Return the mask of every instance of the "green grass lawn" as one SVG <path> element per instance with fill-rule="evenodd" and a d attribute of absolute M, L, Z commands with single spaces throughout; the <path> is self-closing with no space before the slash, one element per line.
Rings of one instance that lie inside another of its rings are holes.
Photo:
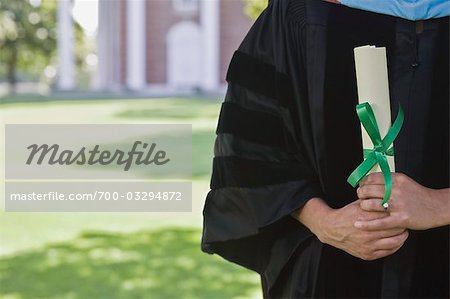
<path fill-rule="evenodd" d="M 209 184 L 215 128 L 220 107 L 220 102 L 203 99 L 118 99 L 50 101 L 23 101 L 17 103 L 12 99 L 0 103 L 1 124 L 14 123 L 85 123 L 90 124 L 143 123 L 192 124 L 193 130 L 192 142 L 193 146 L 193 202 L 192 213 L 10 213 L 0 212 L 0 298 L 7 298 L 177 298 L 237 298 L 260 297 L 258 276 L 253 273 L 224 261 L 218 257 L 204 254 L 200 251 L 200 244 L 202 219 L 201 212 Z M 0 162 L 4 165 L 4 146 L 2 142 Z M 4 183 L 1 187 L 1 204 L 4 203 Z M 0 178 L 4 181 L 4 166 Z M 0 136 L 4 139 L 4 129 Z"/>

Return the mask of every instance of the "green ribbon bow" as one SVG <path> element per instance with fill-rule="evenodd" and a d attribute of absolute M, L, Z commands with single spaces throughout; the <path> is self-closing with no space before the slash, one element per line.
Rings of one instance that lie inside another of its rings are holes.
<path fill-rule="evenodd" d="M 389 165 L 386 156 L 394 156 L 394 148 L 391 146 L 398 135 L 402 127 L 404 119 L 404 112 L 400 104 L 399 107 L 399 111 L 396 119 L 386 135 L 382 140 L 378 125 L 374 114 L 372 108 L 369 103 L 363 103 L 356 106 L 357 115 L 375 147 L 372 149 L 364 149 L 363 151 L 365 160 L 351 173 L 347 180 L 348 183 L 354 187 L 356 187 L 359 183 L 369 172 L 376 164 L 379 164 L 385 181 L 385 191 L 382 203 L 383 207 L 388 201 L 392 191 L 392 177 Z"/>

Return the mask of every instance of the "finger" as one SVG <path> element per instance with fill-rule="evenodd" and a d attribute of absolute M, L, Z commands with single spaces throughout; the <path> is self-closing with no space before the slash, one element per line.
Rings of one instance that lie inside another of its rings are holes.
<path fill-rule="evenodd" d="M 384 185 L 384 183 L 385 183 L 383 174 L 380 172 L 376 172 L 368 175 L 360 182 L 360 186 L 369 184 L 380 185 Z"/>
<path fill-rule="evenodd" d="M 375 238 L 378 239 L 388 238 L 400 235 L 406 231 L 406 229 L 400 228 L 394 228 L 396 229 L 383 230 L 376 233 L 375 234 Z"/>
<path fill-rule="evenodd" d="M 358 198 L 362 199 L 375 198 L 383 198 L 385 190 L 385 186 L 383 185 L 377 185 L 367 184 L 363 186 L 360 186 L 357 190 L 357 192 Z"/>
<path fill-rule="evenodd" d="M 369 255 L 364 258 L 362 258 L 368 261 L 376 260 L 393 254 L 399 250 L 403 245 L 403 244 L 395 248 L 386 250 L 387 249 L 376 250 Z"/>
<path fill-rule="evenodd" d="M 395 228 L 400 228 L 401 226 L 401 221 L 397 218 L 399 217 L 397 217 L 391 216 L 387 217 L 366 221 L 361 221 L 359 220 L 354 223 L 355 227 L 360 229 L 370 231 L 383 230 Z"/>
<path fill-rule="evenodd" d="M 374 248 L 377 250 L 390 250 L 400 247 L 398 246 L 402 246 L 407 239 L 409 235 L 408 231 L 404 231 L 404 232 L 398 235 L 391 237 L 381 239 L 375 242 L 374 243 Z"/>
<path fill-rule="evenodd" d="M 385 211 L 375 211 L 377 212 L 370 211 L 366 211 L 362 210 L 356 218 L 354 221 L 369 221 L 382 218 L 388 217 L 391 215 Z"/>
<path fill-rule="evenodd" d="M 407 182 L 412 180 L 406 175 L 402 173 L 392 173 L 392 179 L 393 185 L 402 184 L 406 183 Z"/>
<path fill-rule="evenodd" d="M 387 250 L 378 250 L 374 252 L 372 259 L 373 260 L 379 259 L 393 254 L 399 250 L 402 246 L 398 246 L 398 247 L 393 249 Z"/>
<path fill-rule="evenodd" d="M 360 205 L 361 209 L 370 212 L 385 212 L 385 210 L 383 206 L 382 205 L 382 199 L 364 199 L 366 200 L 361 200 Z"/>
<path fill-rule="evenodd" d="M 400 235 L 406 231 L 406 229 L 402 228 L 396 228 L 394 229 L 393 229 L 377 231 L 365 232 L 367 233 L 367 237 L 366 241 L 369 242 L 375 242 L 382 239 L 394 237 Z"/>

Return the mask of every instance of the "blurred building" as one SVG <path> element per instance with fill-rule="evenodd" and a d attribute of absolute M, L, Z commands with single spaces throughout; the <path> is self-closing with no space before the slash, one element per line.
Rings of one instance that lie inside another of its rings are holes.
<path fill-rule="evenodd" d="M 252 21 L 243 13 L 243 0 L 124 0 L 99 0 L 98 41 L 97 45 L 98 65 L 95 86 L 101 90 L 122 90 L 143 91 L 156 90 L 163 91 L 196 89 L 207 90 L 216 90 L 223 85 L 228 65 L 233 53 L 249 29 Z"/>

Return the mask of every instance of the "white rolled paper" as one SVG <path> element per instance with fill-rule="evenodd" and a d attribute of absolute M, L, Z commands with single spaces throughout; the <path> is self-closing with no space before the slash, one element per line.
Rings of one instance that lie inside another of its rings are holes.
<path fill-rule="evenodd" d="M 386 135 L 391 126 L 391 115 L 389 91 L 388 71 L 387 66 L 386 49 L 383 47 L 364 46 L 354 48 L 357 83 L 359 103 L 369 102 L 374 112 L 382 139 Z M 361 124 L 363 149 L 373 149 L 374 146 L 369 136 Z M 394 156 L 386 156 L 392 173 L 395 172 Z M 370 172 L 381 172 L 378 163 Z"/>

